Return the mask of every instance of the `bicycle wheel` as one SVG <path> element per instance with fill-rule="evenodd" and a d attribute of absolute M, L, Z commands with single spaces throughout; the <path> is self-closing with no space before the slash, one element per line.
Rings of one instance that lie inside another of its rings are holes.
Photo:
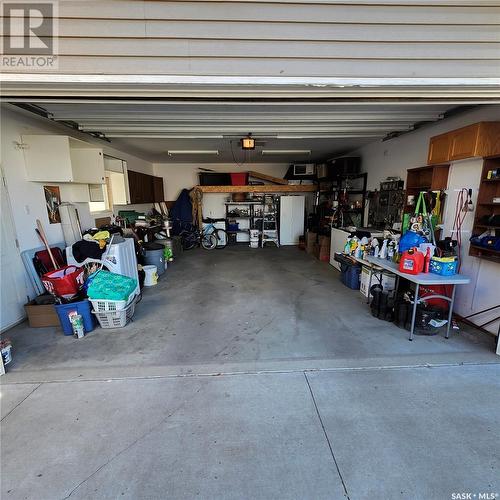
<path fill-rule="evenodd" d="M 195 234 L 182 231 L 180 235 L 181 237 L 181 242 L 183 250 L 189 250 L 197 246 L 198 244 L 198 240 Z"/>
<path fill-rule="evenodd" d="M 216 248 L 218 249 L 222 249 L 226 247 L 228 242 L 228 236 L 225 230 L 221 229 L 215 229 L 213 234 L 215 234 L 217 239 L 217 243 Z"/>
<path fill-rule="evenodd" d="M 201 245 L 204 249 L 209 250 L 216 248 L 217 244 L 217 238 L 215 234 L 211 233 L 212 234 L 203 234 L 201 238 Z"/>

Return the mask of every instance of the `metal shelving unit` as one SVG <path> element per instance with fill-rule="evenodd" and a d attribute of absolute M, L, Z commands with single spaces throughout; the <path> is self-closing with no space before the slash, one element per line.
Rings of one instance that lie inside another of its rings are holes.
<path fill-rule="evenodd" d="M 354 225 L 362 227 L 365 225 L 365 211 L 367 199 L 367 172 L 358 174 L 342 174 L 337 176 L 333 181 L 334 184 L 330 191 L 333 200 L 337 201 L 339 206 L 338 210 L 343 214 L 344 225 Z M 360 207 L 351 207 L 351 203 L 359 201 L 361 205 Z M 359 214 L 359 222 L 356 224 L 353 216 Z M 349 187 L 352 180 L 356 185 L 355 187 Z M 342 200 L 343 194 L 347 195 L 347 200 Z M 355 196 L 355 199 L 350 198 Z"/>
<path fill-rule="evenodd" d="M 226 229 L 228 226 L 230 219 L 235 220 L 249 220 L 249 228 L 244 228 L 232 231 L 226 230 L 227 234 L 240 234 L 244 233 L 249 234 L 249 230 L 256 228 L 255 220 L 263 217 L 260 214 L 259 216 L 255 215 L 255 207 L 264 205 L 262 201 L 233 201 L 229 202 L 224 202 L 225 208 Z M 234 206 L 248 206 L 248 215 L 230 215 L 230 207 Z M 241 241 L 241 243 L 248 243 L 248 241 Z"/>

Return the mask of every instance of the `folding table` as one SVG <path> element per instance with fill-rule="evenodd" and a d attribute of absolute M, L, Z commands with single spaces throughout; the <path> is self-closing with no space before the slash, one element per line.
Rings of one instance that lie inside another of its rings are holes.
<path fill-rule="evenodd" d="M 439 294 L 427 295 L 425 299 L 438 298 L 448 301 L 450 304 L 449 308 L 446 338 L 449 338 L 455 294 L 455 285 L 466 284 L 470 283 L 470 278 L 460 274 L 456 274 L 451 276 L 444 276 L 433 273 L 420 273 L 415 275 L 401 272 L 399 269 L 399 265 L 389 260 L 377 258 L 372 256 L 367 256 L 364 263 L 368 262 L 370 267 L 369 288 L 371 288 L 372 277 L 374 272 L 374 268 L 378 267 L 393 273 L 397 276 L 396 283 L 396 294 L 398 287 L 400 278 L 403 278 L 416 284 L 415 297 L 412 310 L 411 328 L 410 329 L 409 340 L 412 341 L 414 333 L 416 312 L 418 302 L 420 285 L 452 285 L 452 290 L 451 297 Z"/>

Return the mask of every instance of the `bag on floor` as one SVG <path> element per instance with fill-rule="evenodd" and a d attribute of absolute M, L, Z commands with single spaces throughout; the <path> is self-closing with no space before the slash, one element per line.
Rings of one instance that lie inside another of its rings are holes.
<path fill-rule="evenodd" d="M 84 279 L 83 268 L 72 265 L 68 266 L 65 266 L 57 270 L 48 272 L 42 276 L 42 282 L 47 291 L 53 295 L 67 300 L 72 298 L 78 294 L 84 283 Z"/>

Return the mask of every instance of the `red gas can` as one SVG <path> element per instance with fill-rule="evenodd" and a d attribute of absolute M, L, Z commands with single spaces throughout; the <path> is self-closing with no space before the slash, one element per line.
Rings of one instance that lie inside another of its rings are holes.
<path fill-rule="evenodd" d="M 403 253 L 399 264 L 399 268 L 400 272 L 411 274 L 417 274 L 422 272 L 424 267 L 424 261 L 425 257 L 423 253 L 419 252 L 416 248 L 412 248 Z"/>

